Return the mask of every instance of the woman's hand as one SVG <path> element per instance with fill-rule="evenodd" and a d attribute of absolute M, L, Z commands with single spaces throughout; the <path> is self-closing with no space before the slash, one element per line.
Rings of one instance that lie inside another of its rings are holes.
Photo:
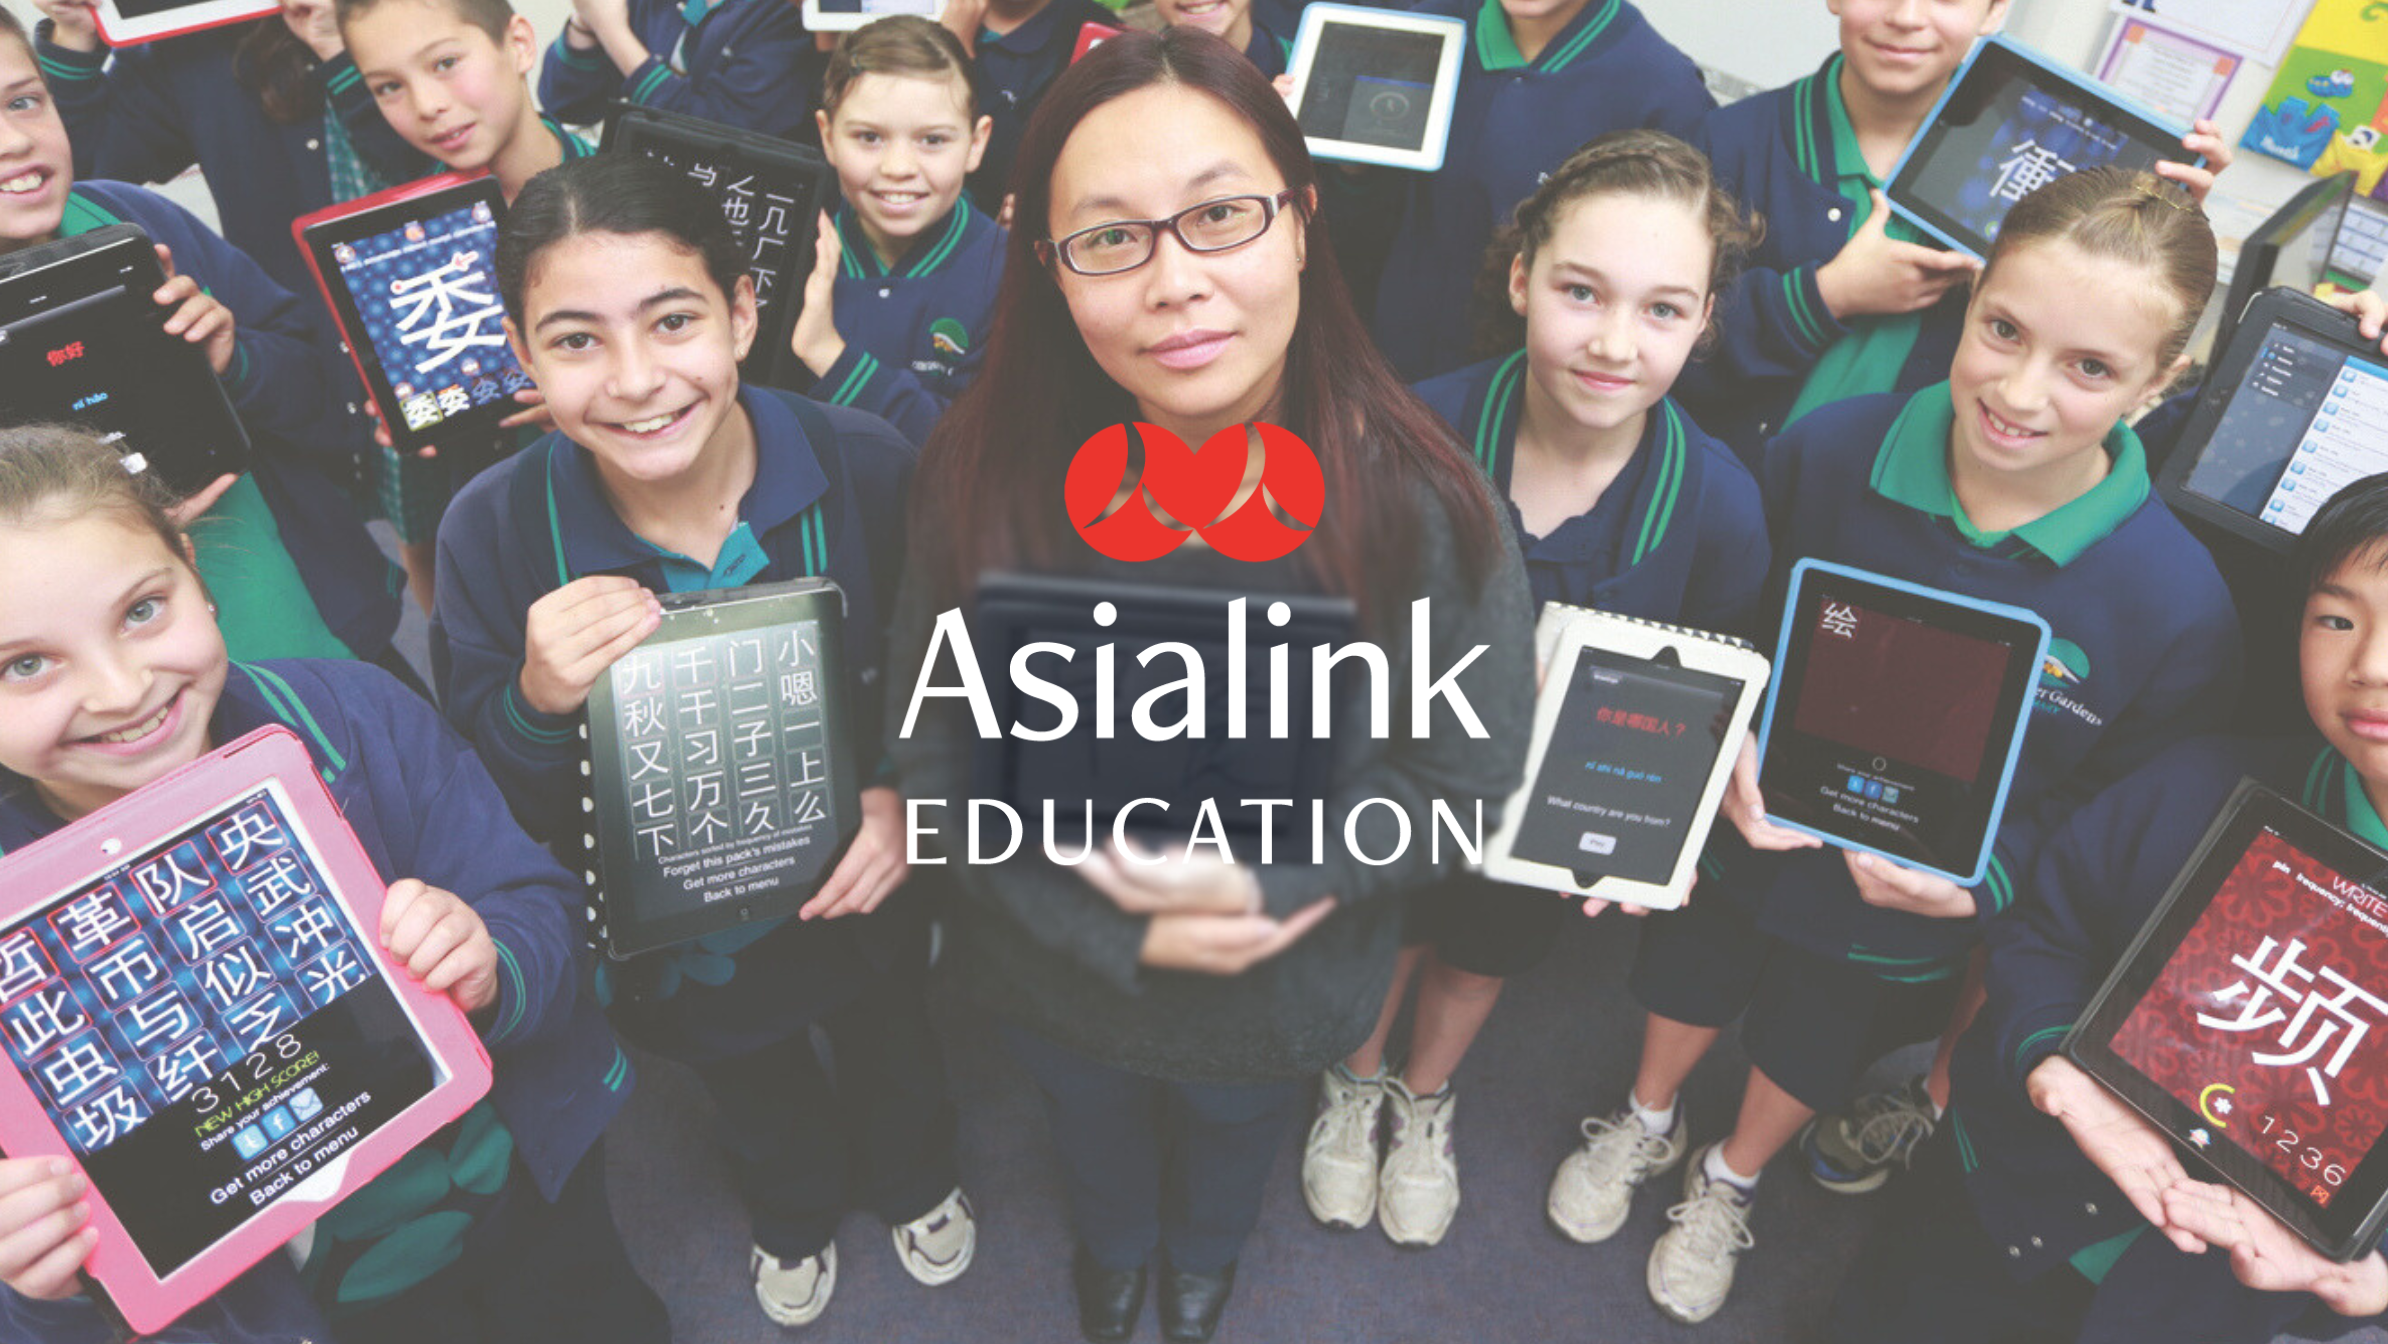
<path fill-rule="evenodd" d="M 525 659 L 518 686 L 529 706 L 548 715 L 566 715 L 581 709 L 597 680 L 611 665 L 660 626 L 663 608 L 656 596 L 632 579 L 619 575 L 594 575 L 578 579 L 541 597 L 528 609 L 525 636 Z"/>
<path fill-rule="evenodd" d="M 0 1283 L 29 1299 L 51 1301 L 73 1296 L 82 1289 L 78 1272 L 98 1239 L 96 1231 L 86 1226 L 91 1211 L 84 1198 L 90 1183 L 69 1160 L 53 1158 L 0 1159 Z"/>
<path fill-rule="evenodd" d="M 825 374 L 844 353 L 846 345 L 834 322 L 834 286 L 842 260 L 842 241 L 831 217 L 823 211 L 816 234 L 816 255 L 804 289 L 802 307 L 791 329 L 790 351 L 817 377 Z"/>
<path fill-rule="evenodd" d="M 2169 160 L 2159 161 L 2154 170 L 2157 175 L 2181 184 L 2196 204 L 2203 208 L 2217 177 L 2233 162 L 2232 151 L 2213 120 L 2199 119 L 2182 142 L 2184 148 L 2194 154 L 2201 154 L 2208 160 L 2207 167 L 2198 167 Z"/>
<path fill-rule="evenodd" d="M 1107 849 L 1091 852 L 1079 867 L 1086 880 L 1125 912 L 1138 915 L 1197 914 L 1216 916 L 1258 915 L 1262 907 L 1262 891 L 1256 876 L 1248 866 L 1222 859 L 1212 852 L 1165 851 L 1156 862 Z"/>
<path fill-rule="evenodd" d="M 409 878 L 394 883 L 387 889 L 379 923 L 379 937 L 389 955 L 433 992 L 446 994 L 467 1013 L 479 1012 L 497 999 L 497 954 L 495 944 L 479 914 L 452 892 Z"/>
<path fill-rule="evenodd" d="M 2232 1273 L 2242 1284 L 2262 1292 L 2310 1292 L 2337 1313 L 2351 1317 L 2372 1317 L 2388 1310 L 2388 1264 L 2377 1250 L 2349 1264 L 2338 1264 L 2311 1248 L 2245 1195 L 2229 1187 L 2185 1180 L 2166 1189 L 2163 1203 L 2167 1222 L 2215 1247 L 2229 1250 Z"/>
<path fill-rule="evenodd" d="M 1759 767 L 1754 737 L 1744 736 L 1730 780 L 1723 807 L 1724 812 L 1751 848 L 1764 851 L 1781 851 L 1822 847 L 1823 843 L 1818 837 L 1773 824 L 1767 818 L 1763 797 L 1758 781 Z"/>
<path fill-rule="evenodd" d="M 2027 1095 L 2036 1109 L 2059 1120 L 2083 1155 L 2119 1188 L 2141 1216 L 2161 1230 L 2185 1252 L 2198 1254 L 2205 1247 L 2196 1234 L 2169 1226 L 2164 1193 L 2187 1178 L 2169 1138 L 2062 1054 L 2051 1056 L 2036 1066 L 2026 1080 Z"/>
<path fill-rule="evenodd" d="M 821 889 L 797 911 L 799 920 L 832 919 L 852 914 L 866 914 L 876 909 L 909 873 L 904 853 L 903 799 L 893 787 L 880 786 L 863 789 L 860 795 L 863 825 Z"/>
<path fill-rule="evenodd" d="M 1179 913 L 1157 914 L 1150 919 L 1139 959 L 1143 966 L 1225 976 L 1240 973 L 1285 951 L 1331 912 L 1336 901 L 1324 896 L 1282 922 L 1260 914 L 1226 915 Z"/>
<path fill-rule="evenodd" d="M 219 378 L 230 369 L 235 347 L 235 320 L 229 308 L 202 290 L 193 278 L 176 273 L 170 249 L 157 243 L 155 251 L 168 280 L 152 297 L 156 305 L 174 310 L 165 321 L 164 332 L 203 347 L 214 372 Z"/>
<path fill-rule="evenodd" d="M 1862 899 L 1869 905 L 1936 918 L 1971 918 L 1979 912 L 1974 893 L 1945 878 L 1913 869 L 1876 855 L 1846 851 L 1846 865 Z"/>

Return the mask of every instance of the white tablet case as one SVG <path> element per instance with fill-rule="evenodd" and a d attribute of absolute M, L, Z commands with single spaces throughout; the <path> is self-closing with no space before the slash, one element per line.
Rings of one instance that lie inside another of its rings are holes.
<path fill-rule="evenodd" d="M 1457 93 L 1461 61 L 1468 39 L 1468 25 L 1464 20 L 1316 0 L 1304 9 L 1292 55 L 1290 105 L 1300 119 L 1327 26 L 1375 28 L 1440 37 L 1442 46 L 1430 92 L 1427 117 L 1419 145 L 1405 149 L 1315 133 L 1305 126 L 1306 143 L 1314 156 L 1323 159 L 1376 164 L 1432 172 L 1442 167 Z"/>
<path fill-rule="evenodd" d="M 843 32 L 858 29 L 878 19 L 895 15 L 914 15 L 935 21 L 941 13 L 941 0 L 862 0 L 857 9 L 823 9 L 822 0 L 802 0 L 801 13 L 804 27 L 811 32 Z"/>

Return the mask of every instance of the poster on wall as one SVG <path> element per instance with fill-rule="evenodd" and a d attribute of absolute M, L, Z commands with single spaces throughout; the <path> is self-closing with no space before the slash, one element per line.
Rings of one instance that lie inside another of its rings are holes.
<path fill-rule="evenodd" d="M 2223 47 L 2267 64 L 2277 64 L 2311 0 L 2110 0 L 2110 10 L 2125 17 L 2156 18 L 2173 32 Z"/>
<path fill-rule="evenodd" d="M 2241 142 L 2244 147 L 2291 163 L 2317 176 L 2354 172 L 2357 193 L 2388 201 L 2388 5 L 2375 0 L 2317 0 L 2277 70 L 2274 81 Z"/>
<path fill-rule="evenodd" d="M 2116 23 L 2096 77 L 2120 94 L 2173 119 L 2186 123 L 2213 116 L 2243 61 L 2241 56 L 2210 43 L 2137 18 L 2125 18 Z"/>

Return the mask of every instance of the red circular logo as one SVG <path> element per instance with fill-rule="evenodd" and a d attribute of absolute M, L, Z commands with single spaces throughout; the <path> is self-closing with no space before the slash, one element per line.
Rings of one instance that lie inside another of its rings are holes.
<path fill-rule="evenodd" d="M 1217 433 L 1196 451 L 1168 430 L 1143 422 L 1108 427 L 1087 440 L 1075 454 L 1064 481 L 1065 507 L 1073 526 L 1094 550 L 1119 561 L 1144 561 L 1170 554 L 1196 534 L 1219 553 L 1242 561 L 1266 561 L 1291 553 L 1313 533 L 1323 509 L 1323 473 L 1313 450 L 1295 433 L 1270 423 L 1237 424 Z M 1246 490 L 1251 450 L 1248 434 L 1256 434 L 1263 455 L 1258 479 Z M 1142 478 L 1132 481 L 1127 473 L 1138 441 L 1143 447 Z M 1272 503 L 1298 526 L 1289 526 L 1269 507 Z"/>

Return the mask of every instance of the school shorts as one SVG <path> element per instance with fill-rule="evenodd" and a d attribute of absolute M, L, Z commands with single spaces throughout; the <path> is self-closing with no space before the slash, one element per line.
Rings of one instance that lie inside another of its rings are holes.
<path fill-rule="evenodd" d="M 1505 978 L 1529 970 L 1544 958 L 1560 934 L 1572 902 L 1557 893 L 1492 880 L 1463 872 L 1413 890 L 1405 901 L 1404 946 L 1430 945 L 1448 965 L 1479 975 Z"/>
<path fill-rule="evenodd" d="M 1642 937 L 1629 981 L 1630 992 L 1647 1011 L 1690 1025 L 1721 1028 L 1741 1017 L 1743 1045 L 1755 1066 L 1804 1105 L 1821 1112 L 1838 1109 L 1849 1101 L 1860 1077 L 1873 1062 L 1900 1046 L 1937 1037 L 1950 1019 L 1960 981 L 1957 967 L 1942 979 L 1917 984 L 1885 980 L 1851 963 L 1809 951 L 1771 935 L 1720 900 L 1695 897 L 1675 911 L 1654 911 L 1643 920 Z"/>

